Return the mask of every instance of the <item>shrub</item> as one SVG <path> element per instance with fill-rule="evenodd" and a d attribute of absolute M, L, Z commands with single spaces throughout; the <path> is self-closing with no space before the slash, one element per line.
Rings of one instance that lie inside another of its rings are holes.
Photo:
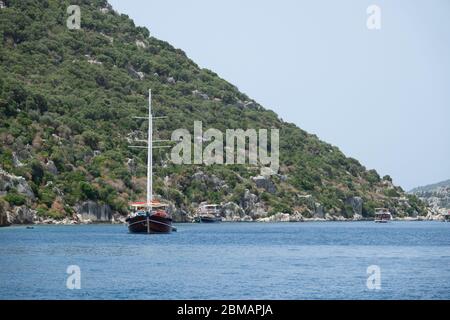
<path fill-rule="evenodd" d="M 398 197 L 399 195 L 399 194 L 396 189 L 386 189 L 384 192 L 385 195 L 389 197 Z"/>
<path fill-rule="evenodd" d="M 80 184 L 80 188 L 82 196 L 85 199 L 94 200 L 94 201 L 98 199 L 99 195 L 97 190 L 90 184 L 86 182 L 81 182 Z"/>
<path fill-rule="evenodd" d="M 26 202 L 26 197 L 18 193 L 16 193 L 18 192 L 14 190 L 9 192 L 8 192 L 4 199 L 10 204 L 16 206 L 20 206 L 25 204 Z"/>
<path fill-rule="evenodd" d="M 62 212 L 50 209 L 50 210 L 45 206 L 41 206 L 36 209 L 38 216 L 46 218 L 50 218 L 58 220 L 63 219 L 65 216 L 66 215 Z"/>

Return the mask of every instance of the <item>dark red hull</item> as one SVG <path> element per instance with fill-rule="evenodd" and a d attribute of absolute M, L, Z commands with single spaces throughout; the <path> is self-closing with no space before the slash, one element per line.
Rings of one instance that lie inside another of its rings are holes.
<path fill-rule="evenodd" d="M 165 217 L 157 215 L 151 215 L 147 216 L 143 215 L 138 215 L 138 216 L 127 218 L 128 228 L 130 232 L 135 233 L 170 233 L 174 229 L 172 226 L 172 219 L 168 217 Z"/>

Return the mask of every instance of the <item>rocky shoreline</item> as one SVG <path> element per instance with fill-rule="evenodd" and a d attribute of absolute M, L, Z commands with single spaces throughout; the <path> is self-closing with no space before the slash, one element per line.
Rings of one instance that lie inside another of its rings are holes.
<path fill-rule="evenodd" d="M 106 206 L 88 202 L 78 207 L 80 211 L 71 217 L 67 217 L 60 219 L 39 216 L 36 211 L 25 206 L 15 207 L 6 211 L 0 207 L 0 227 L 15 225 L 71 225 L 94 224 L 125 224 L 125 216 L 113 212 Z M 334 221 L 345 222 L 368 221 L 373 221 L 373 218 L 366 218 L 357 214 L 350 218 L 346 218 L 341 216 L 331 215 L 327 213 L 322 216 L 309 217 L 305 217 L 300 213 L 297 212 L 293 214 L 279 213 L 265 217 L 256 218 L 246 215 L 226 215 L 222 217 L 222 222 L 248 222 L 271 223 L 279 223 L 288 222 L 292 223 L 299 222 L 329 222 Z M 394 217 L 393 221 L 444 221 L 443 214 L 433 214 L 431 211 L 427 216 L 407 217 Z M 194 223 L 194 215 L 186 214 L 180 217 L 179 212 L 175 212 L 174 217 L 174 221 L 178 223 Z"/>
<path fill-rule="evenodd" d="M 0 226 L 27 224 L 68 224 L 113 223 L 125 223 L 125 212 L 116 212 L 107 204 L 98 201 L 82 200 L 70 206 L 62 200 L 63 194 L 58 188 L 53 187 L 56 197 L 51 206 L 48 204 L 44 207 L 36 201 L 36 196 L 25 178 L 8 173 L 0 168 Z M 287 212 L 282 208 L 277 208 L 278 212 L 263 198 L 261 194 L 276 194 L 277 187 L 271 178 L 263 176 L 255 176 L 250 179 L 261 193 L 247 188 L 235 196 L 233 201 L 228 200 L 221 204 L 221 210 L 220 215 L 224 221 L 235 222 L 297 222 L 320 221 L 351 221 L 372 220 L 363 215 L 364 199 L 359 196 L 347 197 L 344 202 L 345 210 L 332 209 L 328 210 L 313 196 L 309 194 L 297 194 L 299 206 Z M 408 214 L 412 207 L 406 198 L 399 197 L 389 206 L 397 220 L 443 220 L 441 211 L 433 210 L 428 210 L 427 215 L 422 217 L 416 209 Z M 208 203 L 191 203 L 187 205 L 176 206 L 171 199 L 162 199 L 168 206 L 167 210 L 172 216 L 175 222 L 194 222 L 196 209 Z M 226 182 L 213 175 L 198 171 L 191 178 L 198 183 L 216 190 L 223 188 L 228 188 Z M 22 202 L 18 204 L 11 204 L 4 200 L 11 190 L 15 190 Z M 287 176 L 279 175 L 279 181 L 285 181 Z M 53 162 L 47 162 L 47 166 L 55 169 Z M 385 181 L 389 186 L 393 187 L 389 181 Z"/>
<path fill-rule="evenodd" d="M 33 201 L 35 196 L 31 188 L 23 177 L 11 175 L 0 169 L 0 196 L 6 194 L 6 190 L 14 188 L 27 199 L 26 203 L 19 205 L 11 205 L 0 198 L 0 226 L 35 224 L 60 224 L 64 225 L 102 223 L 125 223 L 125 215 L 112 210 L 109 205 L 89 200 L 77 203 L 69 209 L 70 215 L 59 217 L 53 217 L 41 212 Z M 309 195 L 300 196 L 305 209 L 301 212 L 295 211 L 291 213 L 280 212 L 273 214 L 269 214 L 269 207 L 256 195 L 247 188 L 236 202 L 227 202 L 222 204 L 220 214 L 224 222 L 298 222 L 321 221 L 354 221 L 373 220 L 362 215 L 363 210 L 363 198 L 355 196 L 348 198 L 345 203 L 351 212 L 351 217 L 345 217 L 342 213 L 332 210 L 327 212 L 321 204 L 315 201 L 313 197 Z M 176 206 L 169 201 L 164 200 L 168 205 L 167 210 L 172 216 L 175 223 L 190 222 L 195 221 L 195 213 L 197 208 L 208 203 L 192 203 L 189 208 Z M 411 221 L 434 220 L 443 220 L 444 211 L 432 208 L 428 210 L 426 217 L 416 214 L 412 216 L 403 216 L 394 212 L 394 220 Z M 270 193 L 274 191 L 275 187 L 270 179 L 260 176 L 252 178 L 256 185 Z M 214 185 L 219 186 L 226 183 L 206 174 L 199 172 L 192 177 L 203 182 L 211 180 Z"/>

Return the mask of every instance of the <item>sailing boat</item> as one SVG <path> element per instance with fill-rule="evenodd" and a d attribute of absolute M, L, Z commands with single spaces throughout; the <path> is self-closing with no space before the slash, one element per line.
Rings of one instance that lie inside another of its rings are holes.
<path fill-rule="evenodd" d="M 153 199 L 152 188 L 153 162 L 152 164 L 153 148 L 153 119 L 151 107 L 151 90 L 149 90 L 149 104 L 148 127 L 148 136 L 147 147 L 137 146 L 132 146 L 130 147 L 147 148 L 147 197 L 146 202 L 137 202 L 130 204 L 132 209 L 130 214 L 126 219 L 128 226 L 129 232 L 136 233 L 169 233 L 177 230 L 172 225 L 172 219 L 165 209 L 168 206 Z"/>

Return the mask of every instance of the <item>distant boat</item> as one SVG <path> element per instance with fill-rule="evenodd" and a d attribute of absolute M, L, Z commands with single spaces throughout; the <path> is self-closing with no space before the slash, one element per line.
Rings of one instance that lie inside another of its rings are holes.
<path fill-rule="evenodd" d="M 450 209 L 448 212 L 443 215 L 444 221 L 445 222 L 450 222 Z"/>
<path fill-rule="evenodd" d="M 137 202 L 130 205 L 132 209 L 130 214 L 126 219 L 129 231 L 133 233 L 169 233 L 177 230 L 172 225 L 172 218 L 165 210 L 166 205 L 159 202 L 153 199 L 152 186 L 153 165 L 152 160 L 153 152 L 153 119 L 151 107 L 151 92 L 149 89 L 149 102 L 148 125 L 148 136 L 147 147 L 139 146 L 131 146 L 129 147 L 143 148 L 147 148 L 147 200 L 144 202 Z"/>
<path fill-rule="evenodd" d="M 198 222 L 205 223 L 213 223 L 222 221 L 222 217 L 220 216 L 221 206 L 216 204 L 211 204 L 209 205 L 201 205 L 197 210 L 197 215 L 196 219 Z"/>
<path fill-rule="evenodd" d="M 382 208 L 377 208 L 375 213 L 375 217 L 374 221 L 377 223 L 386 223 L 391 220 L 392 220 L 392 215 L 389 211 L 388 209 Z"/>

